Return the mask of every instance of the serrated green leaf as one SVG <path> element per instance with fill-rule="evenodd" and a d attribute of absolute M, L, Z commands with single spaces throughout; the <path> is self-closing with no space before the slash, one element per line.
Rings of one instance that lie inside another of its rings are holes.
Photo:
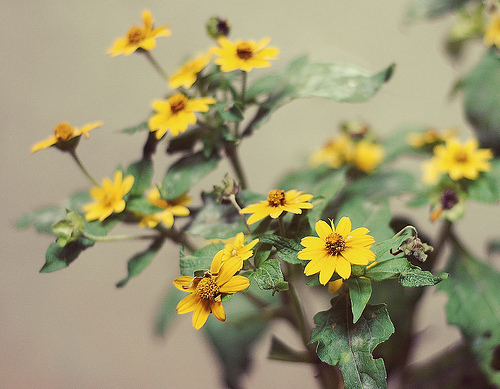
<path fill-rule="evenodd" d="M 385 366 L 382 359 L 373 359 L 372 353 L 376 346 L 388 339 L 394 330 L 385 305 L 367 305 L 363 313 L 357 323 L 353 325 L 351 311 L 348 306 L 346 296 L 342 295 L 332 299 L 332 307 L 327 311 L 320 312 L 315 315 L 314 321 L 317 326 L 312 331 L 311 342 L 318 342 L 317 351 L 319 358 L 330 365 L 338 365 L 343 374 L 345 389 L 383 388 L 387 387 Z"/>
<path fill-rule="evenodd" d="M 149 130 L 148 124 L 147 121 L 145 121 L 135 126 L 128 127 L 120 131 L 120 132 L 128 134 L 133 134 L 139 131 L 142 131 Z"/>
<path fill-rule="evenodd" d="M 288 263 L 293 264 L 300 264 L 304 266 L 307 262 L 297 258 L 297 253 L 303 249 L 304 247 L 298 243 L 291 239 L 282 237 L 277 235 L 265 235 L 258 238 L 261 243 L 267 243 L 273 245 L 277 250 L 277 254 L 278 258 Z"/>
<path fill-rule="evenodd" d="M 410 6 L 407 11 L 406 15 L 408 19 L 412 20 L 428 19 L 432 19 L 437 18 L 443 16 L 447 13 L 455 11 L 462 7 L 472 0 L 415 0 Z"/>
<path fill-rule="evenodd" d="M 353 317 L 353 323 L 357 322 L 361 316 L 371 296 L 372 291 L 371 282 L 369 279 L 356 277 L 356 278 L 351 277 L 346 281 L 349 287 L 349 293 L 351 302 L 351 306 Z"/>
<path fill-rule="evenodd" d="M 211 244 L 201 249 L 197 250 L 191 254 L 180 258 L 180 272 L 182 276 L 193 276 L 194 272 L 200 270 L 209 270 L 212 262 L 213 258 L 217 252 L 224 248 L 224 243 L 217 243 L 215 244 Z"/>
<path fill-rule="evenodd" d="M 162 188 L 166 190 L 166 195 L 165 200 L 171 200 L 179 197 L 212 171 L 217 168 L 220 159 L 217 155 L 207 158 L 203 155 L 203 152 L 197 152 L 197 153 L 181 158 L 169 168 L 163 180 Z"/>
<path fill-rule="evenodd" d="M 80 238 L 79 240 L 71 242 L 62 247 L 55 243 L 50 244 L 46 252 L 45 259 L 45 263 L 40 270 L 40 273 L 50 273 L 67 267 L 79 256 L 81 252 L 94 244 L 94 242 L 84 238 Z"/>
<path fill-rule="evenodd" d="M 142 159 L 133 163 L 129 165 L 126 171 L 126 175 L 132 175 L 134 178 L 134 182 L 129 194 L 133 196 L 142 194 L 143 191 L 147 189 L 151 186 L 151 181 L 153 173 L 153 161 L 148 158 L 146 159 Z"/>
<path fill-rule="evenodd" d="M 437 276 L 434 275 L 428 271 L 424 271 L 417 266 L 409 264 L 409 268 L 399 274 L 398 280 L 400 284 L 406 287 L 414 287 L 429 286 L 433 286 L 439 283 L 448 277 L 448 273 L 443 273 Z"/>
<path fill-rule="evenodd" d="M 164 239 L 157 239 L 153 241 L 147 249 L 136 254 L 128 261 L 127 265 L 127 269 L 128 273 L 127 277 L 116 283 L 116 287 L 122 287 L 126 285 L 131 278 L 136 276 L 139 274 L 151 263 L 155 256 L 162 246 L 164 242 Z"/>
<path fill-rule="evenodd" d="M 271 258 L 261 264 L 261 266 L 252 273 L 249 274 L 248 278 L 252 281 L 254 281 L 259 288 L 263 290 L 270 290 L 277 291 L 277 284 L 283 283 L 284 279 L 283 274 L 281 270 L 280 263 L 277 259 Z"/>
<path fill-rule="evenodd" d="M 450 277 L 438 286 L 438 290 L 444 291 L 448 296 L 448 301 L 446 305 L 446 316 L 449 324 L 458 326 L 467 341 L 477 361 L 480 368 L 492 384 L 500 386 L 500 370 L 493 367 L 498 358 L 498 349 L 500 345 L 500 300 L 498 296 L 498 287 L 500 283 L 500 272 L 470 255 L 462 249 L 454 245 L 448 263 L 447 271 L 450 273 Z"/>

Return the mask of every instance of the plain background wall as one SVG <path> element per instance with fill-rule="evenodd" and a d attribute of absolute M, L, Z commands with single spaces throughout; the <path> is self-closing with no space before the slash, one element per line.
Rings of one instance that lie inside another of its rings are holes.
<path fill-rule="evenodd" d="M 251 39 L 272 38 L 271 44 L 281 48 L 280 61 L 273 62 L 273 70 L 281 69 L 291 60 L 306 52 L 313 60 L 349 62 L 376 73 L 395 61 L 397 67 L 394 77 L 369 103 L 343 104 L 317 99 L 296 101 L 280 109 L 268 123 L 240 147 L 252 189 L 266 193 L 283 172 L 298 165 L 302 158 L 337 133 L 338 123 L 353 118 L 366 120 L 384 136 L 405 122 L 445 128 L 459 125 L 466 137 L 469 131 L 461 112 L 460 99 L 449 101 L 447 97 L 452 84 L 470 65 L 453 66 L 442 53 L 442 41 L 452 19 L 407 26 L 402 19 L 408 1 L 389 0 L 367 1 L 199 1 L 22 1 L 3 0 L 0 16 L 1 47 L 0 74 L 2 111 L 0 116 L 2 199 L 0 293 L 0 388 L 131 388 L 219 386 L 218 365 L 202 335 L 191 327 L 189 314 L 179 318 L 165 341 L 152 336 L 154 313 L 167 287 L 178 274 L 177 252 L 174 246 L 163 249 L 154 262 L 138 277 L 119 290 L 113 285 L 126 275 L 126 259 L 144 247 L 144 243 L 100 244 L 84 253 L 68 269 L 50 274 L 39 274 L 50 237 L 14 229 L 14 223 L 25 211 L 61 201 L 75 191 L 89 186 L 69 157 L 52 148 L 30 156 L 30 145 L 50 135 L 55 124 L 65 119 L 76 126 L 102 119 L 106 125 L 92 132 L 90 140 L 82 140 L 79 150 L 81 158 L 96 177 L 110 176 L 118 163 L 127 164 L 138 157 L 145 135 L 126 136 L 117 130 L 142 122 L 150 112 L 150 102 L 168 92 L 165 84 L 141 56 L 110 58 L 104 51 L 132 25 L 141 23 L 141 10 L 151 9 L 157 25 L 170 24 L 173 36 L 159 39 L 153 54 L 171 73 L 186 56 L 202 51 L 214 44 L 205 36 L 204 24 L 211 15 L 226 17 L 232 22 L 232 38 Z M 257 357 L 252 374 L 246 378 L 246 387 L 268 387 L 270 377 L 282 387 L 294 388 L 309 387 L 314 381 L 310 367 L 265 360 L 269 344 L 269 335 L 256 347 Z M 425 297 L 435 305 L 426 305 L 419 314 L 419 349 L 414 358 L 417 362 L 457 339 L 457 330 L 446 327 L 443 310 L 445 297 L 429 288 Z M 484 255 L 484 239 L 494 236 L 499 214 L 497 207 L 471 205 L 458 228 L 476 254 Z M 210 189 L 228 169 L 224 164 L 220 171 L 201 183 L 200 188 Z M 158 154 L 158 167 L 168 159 Z M 427 209 L 419 217 L 426 226 Z M 285 327 L 274 330 L 291 336 Z M 472 52 L 467 61 L 474 64 L 475 58 Z M 254 70 L 252 78 L 266 71 Z M 156 178 L 160 180 L 164 169 L 160 168 Z M 427 225 L 432 233 L 438 225 Z"/>

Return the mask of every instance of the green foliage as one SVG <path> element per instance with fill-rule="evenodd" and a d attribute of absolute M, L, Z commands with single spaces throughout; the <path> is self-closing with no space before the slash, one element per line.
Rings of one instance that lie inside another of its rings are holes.
<path fill-rule="evenodd" d="M 283 261 L 292 264 L 298 264 L 305 265 L 308 261 L 304 261 L 297 258 L 297 253 L 303 249 L 303 246 L 291 239 L 286 238 L 276 235 L 265 235 L 258 238 L 261 243 L 268 243 L 272 245 L 276 248 L 278 258 Z"/>
<path fill-rule="evenodd" d="M 450 12 L 455 11 L 472 0 L 414 0 L 410 6 L 407 11 L 407 16 L 410 20 L 427 19 L 432 19 L 440 17 Z"/>
<path fill-rule="evenodd" d="M 93 246 L 94 242 L 88 239 L 83 238 L 69 243 L 63 247 L 60 246 L 56 243 L 51 243 L 46 252 L 45 259 L 45 263 L 40 270 L 40 273 L 49 273 L 63 269 L 70 265 L 79 255 L 81 252 L 89 247 Z"/>
<path fill-rule="evenodd" d="M 139 131 L 142 131 L 149 130 L 149 129 L 147 121 L 145 121 L 138 124 L 139 125 L 129 127 L 122 130 L 120 132 L 128 134 L 133 134 Z"/>
<path fill-rule="evenodd" d="M 189 255 L 184 256 L 181 251 L 180 258 L 180 271 L 181 275 L 186 276 L 193 276 L 196 271 L 203 270 L 205 271 L 210 269 L 213 258 L 217 252 L 224 248 L 224 243 L 215 243 L 198 250 Z"/>
<path fill-rule="evenodd" d="M 65 219 L 60 221 L 53 225 L 53 230 L 58 236 L 56 243 L 63 248 L 67 243 L 74 241 L 78 239 L 82 236 L 84 229 L 84 222 L 82 217 L 78 213 L 74 211 L 66 210 L 66 215 Z"/>
<path fill-rule="evenodd" d="M 209 158 L 204 157 L 203 152 L 197 152 L 197 153 L 183 157 L 174 163 L 168 170 L 163 180 L 162 188 L 166 190 L 166 196 L 162 197 L 166 200 L 171 200 L 179 197 L 197 183 L 208 174 L 214 170 L 218 165 L 219 157 L 215 155 Z"/>
<path fill-rule="evenodd" d="M 276 337 L 272 335 L 270 351 L 268 357 L 269 359 L 282 361 L 293 362 L 311 362 L 309 354 L 306 352 L 300 352 L 295 350 L 290 347 L 285 343 Z"/>
<path fill-rule="evenodd" d="M 372 292 L 371 282 L 368 278 L 351 277 L 346 281 L 349 287 L 349 293 L 351 302 L 351 306 L 353 317 L 353 323 L 357 322 L 361 316 L 371 296 Z"/>
<path fill-rule="evenodd" d="M 149 215 L 165 210 L 161 208 L 152 204 L 147 198 L 143 197 L 134 197 L 136 198 L 131 198 L 127 201 L 126 205 L 126 209 L 131 212 L 142 215 Z"/>
<path fill-rule="evenodd" d="M 500 159 L 494 159 L 491 164 L 491 170 L 487 172 L 482 173 L 478 179 L 473 181 L 468 188 L 468 197 L 473 200 L 493 204 L 500 200 Z"/>
<path fill-rule="evenodd" d="M 135 162 L 128 166 L 126 173 L 128 175 L 132 175 L 134 178 L 134 183 L 132 188 L 129 193 L 133 196 L 142 194 L 143 191 L 147 189 L 151 186 L 151 181 L 153 173 L 153 163 L 151 159 L 147 158 Z"/>
<path fill-rule="evenodd" d="M 131 278 L 136 276 L 142 272 L 152 261 L 157 253 L 161 248 L 164 242 L 164 238 L 160 238 L 153 241 L 148 247 L 148 248 L 136 254 L 128 261 L 127 266 L 128 273 L 127 277 L 123 279 L 116 284 L 117 287 L 122 287 L 126 285 Z"/>
<path fill-rule="evenodd" d="M 222 119 L 228 122 L 241 122 L 244 118 L 243 113 L 239 104 L 234 103 L 218 102 L 216 105 L 217 110 L 221 116 Z"/>
<path fill-rule="evenodd" d="M 260 264 L 259 268 L 249 273 L 245 274 L 250 280 L 255 282 L 258 287 L 263 290 L 269 290 L 274 292 L 288 290 L 288 284 L 284 280 L 283 274 L 281 270 L 280 263 L 278 259 L 270 258 Z"/>
<path fill-rule="evenodd" d="M 342 372 L 346 389 L 383 388 L 387 387 L 385 366 L 382 359 L 374 359 L 372 353 L 376 346 L 388 339 L 394 330 L 387 311 L 384 305 L 367 305 L 357 324 L 353 324 L 351 311 L 346 296 L 342 295 L 331 300 L 332 307 L 328 310 L 317 313 L 314 318 L 316 326 L 312 331 L 311 342 L 318 342 L 317 353 L 321 360 L 331 365 L 338 365 Z"/>
<path fill-rule="evenodd" d="M 448 270 L 450 274 L 450 278 L 439 285 L 438 289 L 444 291 L 448 296 L 446 311 L 448 323 L 459 327 L 478 363 L 479 367 L 488 378 L 491 384 L 500 386 L 500 372 L 498 360 L 498 351 L 500 347 L 500 301 L 498 297 L 498 287 L 500 283 L 500 272 L 475 258 L 461 247 L 454 245 L 449 261 Z"/>
<path fill-rule="evenodd" d="M 293 189 L 299 190 L 307 192 L 314 188 L 317 183 L 324 179 L 328 178 L 334 171 L 327 167 L 322 165 L 317 168 L 311 169 L 307 168 L 302 170 L 291 172 L 285 175 L 278 183 L 276 187 L 280 188 L 285 191 Z"/>

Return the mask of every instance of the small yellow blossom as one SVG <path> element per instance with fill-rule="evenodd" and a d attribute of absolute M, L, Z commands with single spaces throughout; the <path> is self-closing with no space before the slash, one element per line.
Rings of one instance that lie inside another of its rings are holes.
<path fill-rule="evenodd" d="M 226 321 L 226 314 L 221 301 L 222 294 L 233 294 L 247 288 L 250 284 L 248 278 L 234 274 L 239 270 L 234 262 L 223 263 L 221 255 L 216 255 L 213 260 L 209 271 L 202 277 L 181 276 L 174 280 L 174 286 L 180 290 L 191 293 L 179 302 L 176 309 L 179 314 L 182 314 L 194 311 L 192 321 L 194 328 L 199 329 L 204 325 L 211 311 L 219 321 Z"/>
<path fill-rule="evenodd" d="M 217 253 L 216 255 L 222 256 L 221 260 L 224 262 L 234 261 L 239 263 L 239 271 L 242 267 L 244 263 L 242 262 L 253 256 L 253 247 L 258 243 L 259 239 L 254 239 L 249 244 L 245 245 L 245 235 L 241 232 L 234 237 L 223 241 L 225 244 L 224 248 Z"/>
<path fill-rule="evenodd" d="M 258 43 L 254 41 L 246 41 L 238 40 L 234 44 L 224 37 L 220 37 L 217 41 L 219 46 L 212 49 L 218 57 L 214 62 L 220 66 L 221 71 L 228 72 L 239 69 L 243 71 L 248 72 L 255 68 L 266 68 L 271 66 L 269 60 L 275 60 L 280 51 L 278 48 L 272 47 L 265 48 L 269 43 L 271 39 L 264 39 Z"/>
<path fill-rule="evenodd" d="M 383 146 L 379 144 L 374 143 L 367 140 L 362 140 L 356 143 L 352 156 L 352 163 L 359 169 L 366 173 L 370 173 L 381 163 L 385 156 L 385 152 Z"/>
<path fill-rule="evenodd" d="M 245 214 L 253 213 L 248 220 L 248 224 L 252 224 L 268 216 L 274 219 L 278 218 L 284 211 L 296 214 L 301 214 L 303 209 L 309 209 L 314 208 L 312 204 L 307 202 L 314 196 L 295 190 L 291 190 L 286 192 L 282 190 L 276 189 L 270 191 L 267 200 L 259 202 L 260 203 L 250 205 L 241 210 L 240 213 Z"/>
<path fill-rule="evenodd" d="M 351 160 L 354 147 L 354 143 L 349 135 L 343 134 L 335 139 L 328 140 L 323 147 L 312 154 L 309 161 L 310 165 L 314 167 L 325 165 L 331 168 L 336 169 L 346 162 Z"/>
<path fill-rule="evenodd" d="M 47 139 L 37 143 L 31 147 L 31 153 L 34 153 L 40 150 L 48 148 L 54 145 L 61 145 L 62 143 L 81 136 L 83 134 L 87 138 L 89 138 L 89 131 L 103 125 L 103 122 L 95 122 L 88 124 L 83 127 L 79 128 L 74 127 L 67 122 L 61 122 L 55 126 L 54 131 L 54 135 Z"/>
<path fill-rule="evenodd" d="M 148 126 L 152 132 L 156 131 L 156 138 L 161 139 L 170 128 L 171 136 L 176 136 L 186 131 L 189 125 L 197 123 L 197 118 L 194 112 L 208 112 L 210 104 L 215 104 L 216 100 L 209 97 L 188 99 L 183 93 L 178 93 L 171 96 L 166 100 L 160 100 L 153 102 L 152 106 L 156 113 L 148 121 Z"/>
<path fill-rule="evenodd" d="M 451 179 L 455 181 L 464 178 L 475 180 L 478 176 L 480 172 L 485 172 L 491 169 L 490 160 L 493 156 L 491 149 L 478 149 L 478 143 L 476 139 L 472 138 L 462 144 L 458 140 L 454 139 L 446 141 L 445 145 L 439 145 L 434 148 L 434 157 L 423 165 L 424 172 L 423 181 L 429 184 L 433 184 L 437 183 L 442 174 L 448 174 Z"/>
<path fill-rule="evenodd" d="M 497 46 L 497 48 L 500 48 L 500 11 L 491 17 L 490 22 L 486 28 L 483 39 L 486 46 Z"/>
<path fill-rule="evenodd" d="M 181 66 L 169 79 L 169 87 L 173 89 L 177 88 L 182 86 L 187 89 L 191 87 L 195 82 L 197 78 L 198 73 L 205 68 L 211 59 L 212 53 L 210 52 L 206 54 L 200 54 L 193 59 L 188 61 Z"/>
<path fill-rule="evenodd" d="M 192 199 L 185 194 L 173 200 L 163 200 L 157 186 L 148 194 L 148 199 L 150 203 L 165 210 L 153 214 L 144 216 L 140 222 L 140 226 L 146 226 L 150 228 L 155 228 L 161 221 L 166 227 L 171 228 L 174 223 L 174 216 L 187 216 L 191 213 L 186 206 L 191 203 Z"/>
<path fill-rule="evenodd" d="M 430 145 L 434 146 L 439 143 L 444 143 L 445 141 L 454 137 L 458 134 L 458 128 L 448 128 L 443 131 L 439 132 L 434 129 L 429 129 L 425 131 L 421 132 L 412 132 L 407 135 L 407 141 L 409 145 L 415 148 L 419 148 Z"/>
<path fill-rule="evenodd" d="M 123 54 L 127 56 L 133 54 L 138 48 L 148 51 L 153 50 L 156 46 L 156 37 L 170 36 L 171 32 L 168 26 L 162 26 L 157 28 L 153 28 L 153 18 L 150 11 L 144 10 L 142 14 L 144 26 L 134 26 L 130 28 L 126 36 L 118 39 L 114 43 L 107 51 L 107 54 L 109 54 L 113 57 Z"/>
<path fill-rule="evenodd" d="M 84 206 L 85 218 L 88 221 L 97 220 L 102 221 L 113 213 L 121 213 L 125 208 L 126 204 L 123 198 L 131 189 L 134 182 L 134 177 L 130 174 L 123 179 L 122 172 L 119 170 L 115 172 L 114 178 L 114 182 L 107 177 L 103 179 L 101 187 L 92 187 L 89 194 L 97 201 L 94 203 L 89 203 Z"/>
<path fill-rule="evenodd" d="M 331 225 L 321 220 L 316 223 L 315 228 L 318 237 L 310 236 L 302 239 L 301 243 L 305 248 L 298 253 L 298 258 L 304 260 L 310 260 L 304 271 L 305 275 L 308 276 L 319 273 L 319 280 L 321 284 L 325 285 L 331 278 L 335 272 L 344 279 L 350 278 L 351 272 L 351 264 L 358 265 L 367 265 L 375 260 L 375 254 L 369 249 L 375 241 L 373 237 L 366 234 L 370 231 L 364 227 L 357 228 L 351 231 L 351 222 L 349 217 L 342 217 L 336 229 L 332 220 Z"/>

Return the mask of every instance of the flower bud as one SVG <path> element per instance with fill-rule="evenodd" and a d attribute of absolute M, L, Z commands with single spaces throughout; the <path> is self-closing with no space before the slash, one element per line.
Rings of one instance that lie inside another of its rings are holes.
<path fill-rule="evenodd" d="M 70 242 L 78 240 L 83 234 L 84 228 L 84 223 L 83 219 L 76 211 L 66 210 L 66 215 L 65 219 L 58 222 L 53 225 L 52 229 L 58 236 L 56 242 L 59 246 L 63 247 Z"/>
<path fill-rule="evenodd" d="M 216 40 L 217 39 L 222 36 L 227 37 L 230 32 L 230 22 L 226 19 L 222 19 L 218 17 L 211 17 L 206 25 L 207 34 L 212 38 Z"/>

